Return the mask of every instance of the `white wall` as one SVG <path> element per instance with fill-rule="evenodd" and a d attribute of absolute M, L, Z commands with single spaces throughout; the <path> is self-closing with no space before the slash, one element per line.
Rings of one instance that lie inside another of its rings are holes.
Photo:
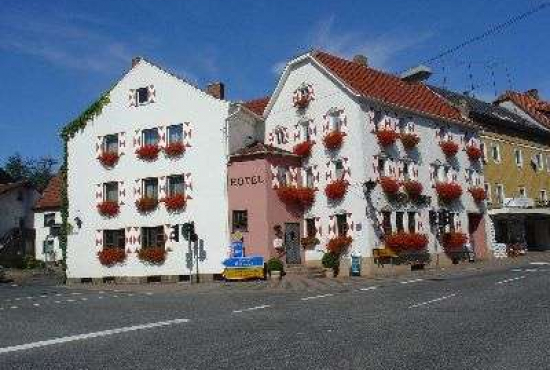
<path fill-rule="evenodd" d="M 221 261 L 226 257 L 228 239 L 227 228 L 227 205 L 225 187 L 226 176 L 224 126 L 229 107 L 228 102 L 218 100 L 170 75 L 142 60 L 116 86 L 110 93 L 110 103 L 104 109 L 102 114 L 90 123 L 68 143 L 68 168 L 69 222 L 73 225 L 74 233 L 68 237 L 68 278 L 112 276 L 176 275 L 190 274 L 185 265 L 185 254 L 188 245 L 181 240 L 178 244 L 169 242 L 165 245 L 171 249 L 163 266 L 151 266 L 141 263 L 134 252 L 139 246 L 130 246 L 132 251 L 124 264 L 111 267 L 101 266 L 95 253 L 101 248 L 95 245 L 96 230 L 130 227 L 159 226 L 165 224 L 180 224 L 193 219 L 199 237 L 204 240 L 208 259 L 200 265 L 200 273 L 219 273 L 222 269 Z M 144 215 L 138 213 L 134 204 L 133 185 L 136 179 L 191 172 L 193 186 L 192 198 L 182 214 L 169 214 L 161 204 L 152 214 Z M 191 146 L 181 159 L 167 159 L 162 152 L 156 161 L 151 163 L 140 160 L 136 157 L 132 141 L 135 130 L 167 125 L 189 121 L 193 128 Z M 106 219 L 97 213 L 95 196 L 96 184 L 110 181 L 125 181 L 127 197 L 119 215 L 112 219 Z M 96 158 L 95 136 L 126 132 L 126 152 L 113 169 L 105 169 Z M 156 88 L 156 102 L 141 107 L 129 107 L 128 98 L 129 90 L 153 84 Z M 82 228 L 78 229 L 73 221 L 76 216 L 82 220 Z"/>
<path fill-rule="evenodd" d="M 47 211 L 35 212 L 34 217 L 34 227 L 36 235 L 35 248 L 35 259 L 43 261 L 52 261 L 52 260 L 58 261 L 62 260 L 62 250 L 60 249 L 59 238 L 57 237 L 50 237 L 53 242 L 53 260 L 51 256 L 46 256 L 44 253 L 43 246 L 44 242 L 50 234 L 50 228 L 44 226 L 44 217 L 46 214 L 55 213 L 55 224 L 62 224 L 61 212 L 53 210 L 55 211 Z"/>

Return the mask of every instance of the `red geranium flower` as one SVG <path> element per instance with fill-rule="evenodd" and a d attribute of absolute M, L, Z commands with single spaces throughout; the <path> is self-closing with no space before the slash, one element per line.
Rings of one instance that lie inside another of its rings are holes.
<path fill-rule="evenodd" d="M 107 266 L 111 266 L 117 263 L 121 263 L 125 261 L 126 257 L 126 253 L 124 248 L 106 248 L 96 253 L 101 264 Z"/>
<path fill-rule="evenodd" d="M 462 189 L 460 185 L 456 183 L 437 183 L 436 186 L 436 191 L 439 197 L 443 201 L 450 201 L 454 200 L 458 198 L 462 195 Z"/>
<path fill-rule="evenodd" d="M 338 255 L 347 247 L 351 244 L 353 240 L 351 237 L 347 236 L 338 236 L 329 240 L 327 247 L 328 251 L 329 251 Z"/>
<path fill-rule="evenodd" d="M 145 160 L 155 160 L 158 156 L 160 149 L 158 145 L 144 145 L 137 149 L 136 152 L 137 156 L 142 159 Z"/>
<path fill-rule="evenodd" d="M 149 247 L 147 248 L 143 248 L 137 251 L 138 257 L 141 261 L 146 262 L 153 264 L 161 264 L 165 262 L 167 250 L 163 247 Z"/>
<path fill-rule="evenodd" d="M 136 202 L 136 206 L 139 211 L 144 213 L 147 212 L 151 211 L 156 208 L 158 204 L 158 200 L 154 198 L 150 198 L 145 197 L 138 199 Z"/>
<path fill-rule="evenodd" d="M 348 182 L 344 180 L 336 180 L 331 183 L 327 184 L 326 188 L 325 189 L 325 193 L 328 199 L 333 200 L 341 199 L 345 194 L 347 190 L 348 184 Z"/>
<path fill-rule="evenodd" d="M 100 162 L 106 167 L 111 167 L 115 165 L 119 158 L 119 156 L 117 152 L 112 152 L 106 151 L 108 152 L 102 152 L 99 158 Z"/>
<path fill-rule="evenodd" d="M 420 141 L 420 137 L 416 134 L 412 133 L 404 133 L 400 135 L 400 137 L 401 141 L 406 149 L 412 149 L 417 146 Z"/>
<path fill-rule="evenodd" d="M 408 251 L 420 251 L 425 249 L 428 243 L 428 239 L 426 235 L 417 233 L 398 232 L 386 236 L 384 241 L 386 247 L 397 253 Z"/>
<path fill-rule="evenodd" d="M 463 247 L 468 241 L 468 237 L 464 233 L 458 232 L 449 232 L 442 235 L 442 244 L 446 252 L 456 252 L 461 251 Z"/>
<path fill-rule="evenodd" d="M 383 129 L 385 130 L 380 130 L 376 132 L 379 144 L 385 147 L 393 145 L 396 141 L 399 136 L 400 135 L 396 132 L 390 129 Z"/>
<path fill-rule="evenodd" d="M 118 202 L 110 201 L 103 201 L 97 205 L 97 210 L 98 208 L 99 213 L 105 216 L 112 217 L 118 214 L 119 212 L 119 206 Z"/>
<path fill-rule="evenodd" d="M 311 206 L 315 198 L 314 189 L 306 187 L 286 186 L 281 187 L 277 188 L 277 194 L 281 201 L 286 204 L 293 205 L 298 205 L 303 207 L 307 207 Z"/>
<path fill-rule="evenodd" d="M 398 180 L 391 177 L 381 177 L 380 179 L 380 183 L 383 190 L 386 194 L 393 195 L 397 194 L 399 190 L 400 184 Z"/>
<path fill-rule="evenodd" d="M 412 198 L 416 198 L 421 195 L 423 190 L 423 186 L 419 181 L 413 180 L 408 180 L 403 183 L 404 188 L 408 195 Z"/>
<path fill-rule="evenodd" d="M 343 133 L 339 131 L 332 131 L 325 136 L 323 140 L 324 142 L 325 147 L 330 150 L 335 150 L 341 147 L 342 143 L 343 143 L 344 133 Z"/>
<path fill-rule="evenodd" d="M 445 140 L 447 141 L 443 141 L 439 144 L 442 150 L 446 156 L 451 157 L 456 155 L 459 149 L 459 148 L 458 144 L 450 140 Z"/>
<path fill-rule="evenodd" d="M 311 141 L 305 141 L 303 142 L 298 144 L 294 146 L 293 150 L 294 154 L 304 157 L 307 157 L 311 154 L 311 150 L 314 143 Z"/>
<path fill-rule="evenodd" d="M 167 156 L 175 157 L 178 156 L 182 155 L 185 151 L 185 147 L 183 143 L 178 141 L 167 144 L 164 150 Z"/>
<path fill-rule="evenodd" d="M 472 145 L 468 146 L 467 145 L 466 152 L 468 156 L 471 161 L 475 161 L 481 158 L 483 154 L 482 150 Z"/>
<path fill-rule="evenodd" d="M 170 211 L 176 211 L 180 210 L 184 208 L 186 204 L 186 199 L 185 195 L 181 194 L 175 194 L 164 198 L 164 202 L 167 210 Z"/>
<path fill-rule="evenodd" d="M 480 187 L 473 187 L 469 189 L 469 191 L 476 202 L 481 202 L 485 200 L 486 198 L 486 193 L 484 188 Z"/>

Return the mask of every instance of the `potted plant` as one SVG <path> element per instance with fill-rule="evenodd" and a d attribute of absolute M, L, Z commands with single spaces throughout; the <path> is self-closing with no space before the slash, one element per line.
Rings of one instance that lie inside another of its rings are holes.
<path fill-rule="evenodd" d="M 447 157 L 451 157 L 455 156 L 458 152 L 459 148 L 458 144 L 454 142 L 451 140 L 447 140 L 440 142 L 440 146 L 442 150 Z"/>
<path fill-rule="evenodd" d="M 119 156 L 117 152 L 111 151 L 104 151 L 100 154 L 99 161 L 101 162 L 103 166 L 108 167 L 113 167 L 117 162 L 119 158 Z"/>
<path fill-rule="evenodd" d="M 308 140 L 295 145 L 293 149 L 294 154 L 295 154 L 302 157 L 306 157 L 310 156 L 312 147 L 314 143 L 313 141 Z"/>
<path fill-rule="evenodd" d="M 97 253 L 98 258 L 100 263 L 105 266 L 110 267 L 118 263 L 123 263 L 126 258 L 126 251 L 122 248 L 105 248 Z"/>
<path fill-rule="evenodd" d="M 305 237 L 301 239 L 301 244 L 304 249 L 311 249 L 313 248 L 320 243 L 319 239 L 318 239 L 314 236 L 308 236 L 310 237 Z"/>
<path fill-rule="evenodd" d="M 181 210 L 185 207 L 186 203 L 186 198 L 184 194 L 175 194 L 165 197 L 164 201 L 166 209 L 170 212 L 175 212 Z"/>
<path fill-rule="evenodd" d="M 339 131 L 333 131 L 329 133 L 323 138 L 324 146 L 329 150 L 336 150 L 340 148 L 343 142 L 343 141 L 345 134 Z"/>
<path fill-rule="evenodd" d="M 384 147 L 387 147 L 393 145 L 396 141 L 399 136 L 399 134 L 393 130 L 391 129 L 381 129 L 383 130 L 378 130 L 376 133 L 378 140 L 379 144 Z"/>
<path fill-rule="evenodd" d="M 153 210 L 157 207 L 159 201 L 155 198 L 143 197 L 136 201 L 136 206 L 139 211 L 143 213 L 145 213 L 149 212 Z"/>
<path fill-rule="evenodd" d="M 329 240 L 328 244 L 327 245 L 327 250 L 331 252 L 339 255 L 340 254 L 351 244 L 353 240 L 351 237 L 347 236 L 338 236 Z"/>
<path fill-rule="evenodd" d="M 348 182 L 342 179 L 340 179 L 326 185 L 325 190 L 325 194 L 329 200 L 334 201 L 343 198 L 347 191 L 348 183 Z"/>
<path fill-rule="evenodd" d="M 406 192 L 409 196 L 410 198 L 415 199 L 416 199 L 422 194 L 423 190 L 423 186 L 419 181 L 413 180 L 408 180 L 403 183 L 403 186 Z"/>
<path fill-rule="evenodd" d="M 163 247 L 149 247 L 145 248 L 137 250 L 138 257 L 140 261 L 152 264 L 159 265 L 165 262 L 167 250 Z"/>
<path fill-rule="evenodd" d="M 147 161 L 151 161 L 157 159 L 160 149 L 158 145 L 150 144 L 149 144 L 141 146 L 139 149 L 136 150 L 136 155 L 140 158 Z"/>
<path fill-rule="evenodd" d="M 267 271 L 271 279 L 276 280 L 278 280 L 282 278 L 283 270 L 284 272 L 284 267 L 283 263 L 279 258 L 273 257 L 268 260 L 267 265 Z"/>
<path fill-rule="evenodd" d="M 444 202 L 449 202 L 459 198 L 462 194 L 462 188 L 458 183 L 452 182 L 450 183 L 436 183 L 436 191 L 438 195 L 440 200 Z"/>
<path fill-rule="evenodd" d="M 417 134 L 413 133 L 402 133 L 400 136 L 401 141 L 405 149 L 411 150 L 412 149 L 416 147 L 420 141 L 420 137 Z"/>
<path fill-rule="evenodd" d="M 380 184 L 384 192 L 389 195 L 395 195 L 399 192 L 400 184 L 398 180 L 391 177 L 384 176 L 386 177 L 380 177 Z"/>
<path fill-rule="evenodd" d="M 97 205 L 98 212 L 102 215 L 108 217 L 112 217 L 116 216 L 119 212 L 119 206 L 118 202 L 112 201 L 103 201 Z"/>
<path fill-rule="evenodd" d="M 469 190 L 475 202 L 479 203 L 483 202 L 486 198 L 486 193 L 484 188 L 475 186 L 477 187 L 471 187 Z"/>
<path fill-rule="evenodd" d="M 327 252 L 323 254 L 322 261 L 321 261 L 326 273 L 326 277 L 335 277 L 338 275 L 339 267 L 339 255 L 335 253 L 331 252 Z"/>
<path fill-rule="evenodd" d="M 468 156 L 471 161 L 476 161 L 480 159 L 482 157 L 483 153 L 481 149 L 476 146 L 472 145 L 468 145 L 466 148 L 466 152 Z"/>
<path fill-rule="evenodd" d="M 185 151 L 185 145 L 180 141 L 176 141 L 174 142 L 168 143 L 164 149 L 165 154 L 170 157 L 176 157 L 182 155 Z"/>
<path fill-rule="evenodd" d="M 463 232 L 451 231 L 453 232 L 448 232 L 442 235 L 441 241 L 445 251 L 449 256 L 452 260 L 453 264 L 457 264 L 464 250 L 464 247 L 468 240 L 468 237 Z"/>

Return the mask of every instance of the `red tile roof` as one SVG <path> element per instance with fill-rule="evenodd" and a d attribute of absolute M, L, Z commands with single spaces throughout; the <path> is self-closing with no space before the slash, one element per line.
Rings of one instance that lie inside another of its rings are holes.
<path fill-rule="evenodd" d="M 61 196 L 62 180 L 60 174 L 51 179 L 46 188 L 42 194 L 41 198 L 36 202 L 34 209 L 39 211 L 40 210 L 56 208 L 61 208 L 62 203 L 61 200 Z"/>
<path fill-rule="evenodd" d="M 270 98 L 271 97 L 267 96 L 265 97 L 248 101 L 243 103 L 243 107 L 244 106 L 253 112 L 260 116 L 262 116 L 264 111 L 266 107 L 269 102 Z"/>
<path fill-rule="evenodd" d="M 507 91 L 499 97 L 494 103 L 498 103 L 509 100 L 516 105 L 530 116 L 536 121 L 542 125 L 550 128 L 550 102 L 547 102 L 532 96 L 527 93 L 523 93 L 512 91 Z"/>
<path fill-rule="evenodd" d="M 21 181 L 17 182 L 13 182 L 4 184 L 0 184 L 0 195 L 7 193 L 15 189 L 18 189 L 24 187 L 30 187 L 30 185 L 28 181 Z"/>
<path fill-rule="evenodd" d="M 382 72 L 360 64 L 320 51 L 314 51 L 311 56 L 358 94 L 413 111 L 449 120 L 466 122 L 462 117 L 458 110 L 421 83 L 406 82 L 397 76 Z"/>

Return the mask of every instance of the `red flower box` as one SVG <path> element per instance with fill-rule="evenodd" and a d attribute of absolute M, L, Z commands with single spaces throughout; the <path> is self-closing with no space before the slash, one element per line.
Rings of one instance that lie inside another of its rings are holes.
<path fill-rule="evenodd" d="M 486 198 L 486 193 L 484 188 L 480 187 L 473 187 L 469 189 L 469 191 L 476 202 L 481 202 L 485 200 Z"/>
<path fill-rule="evenodd" d="M 400 135 L 396 132 L 392 130 L 388 129 L 383 129 L 385 130 L 380 130 L 376 132 L 377 137 L 380 145 L 385 147 L 393 145 L 396 141 L 399 136 Z"/>
<path fill-rule="evenodd" d="M 293 150 L 294 154 L 304 157 L 307 157 L 311 154 L 311 150 L 314 143 L 311 141 L 305 141 L 303 142 L 298 144 L 294 146 Z"/>
<path fill-rule="evenodd" d="M 347 181 L 343 180 L 336 180 L 331 183 L 327 184 L 326 188 L 325 189 L 325 193 L 328 199 L 333 200 L 335 200 L 343 198 L 346 193 L 348 185 Z"/>
<path fill-rule="evenodd" d="M 328 251 L 338 255 L 347 247 L 351 244 L 353 240 L 351 237 L 347 236 L 340 236 L 332 238 L 328 241 L 327 247 Z"/>
<path fill-rule="evenodd" d="M 185 195 L 181 194 L 174 194 L 176 195 L 169 196 L 165 198 L 164 199 L 165 206 L 167 210 L 172 212 L 175 211 L 181 210 L 185 207 L 186 203 L 186 199 Z"/>
<path fill-rule="evenodd" d="M 483 155 L 483 153 L 481 149 L 471 145 L 466 147 L 466 152 L 470 160 L 473 161 L 479 160 Z"/>
<path fill-rule="evenodd" d="M 114 166 L 117 162 L 119 158 L 119 156 L 117 152 L 102 152 L 99 158 L 99 161 L 106 167 L 110 167 Z"/>
<path fill-rule="evenodd" d="M 111 217 L 112 217 L 116 216 L 119 212 L 119 205 L 117 202 L 111 201 L 103 201 L 97 205 L 97 208 L 100 214 L 104 216 Z"/>
<path fill-rule="evenodd" d="M 398 180 L 390 177 L 381 177 L 380 179 L 380 183 L 383 190 L 386 194 L 390 195 L 394 195 L 398 193 L 400 186 L 400 184 Z"/>
<path fill-rule="evenodd" d="M 446 252 L 457 252 L 461 251 L 468 240 L 468 237 L 464 233 L 458 232 L 449 232 L 442 235 L 442 245 Z"/>
<path fill-rule="evenodd" d="M 160 149 L 157 145 L 144 145 L 137 149 L 136 152 L 137 156 L 142 159 L 145 160 L 155 160 L 158 156 Z"/>
<path fill-rule="evenodd" d="M 309 207 L 314 203 L 315 199 L 315 190 L 311 188 L 307 187 L 298 187 L 297 190 L 297 198 L 299 203 L 304 207 Z"/>
<path fill-rule="evenodd" d="M 137 251 L 138 257 L 141 261 L 153 264 L 162 264 L 166 260 L 166 256 L 167 250 L 163 247 L 150 247 L 148 248 L 143 248 Z"/>
<path fill-rule="evenodd" d="M 452 141 L 449 140 L 440 142 L 440 146 L 445 155 L 449 157 L 455 156 L 458 152 L 459 148 L 458 144 Z"/>
<path fill-rule="evenodd" d="M 323 140 L 324 142 L 325 147 L 330 150 L 335 150 L 341 147 L 342 143 L 343 143 L 344 133 L 343 133 L 339 131 L 332 131 L 325 136 Z"/>
<path fill-rule="evenodd" d="M 294 106 L 297 108 L 304 108 L 308 106 L 310 99 L 309 100 L 309 95 L 305 94 L 301 94 L 298 98 L 294 100 Z"/>
<path fill-rule="evenodd" d="M 408 180 L 403 183 L 404 188 L 408 195 L 412 198 L 416 198 L 420 196 L 422 194 L 423 190 L 423 186 L 419 181 L 413 180 Z"/>
<path fill-rule="evenodd" d="M 403 145 L 406 149 L 412 149 L 417 146 L 420 141 L 420 137 L 416 134 L 412 133 L 404 133 L 399 136 Z"/>
<path fill-rule="evenodd" d="M 417 251 L 421 251 L 425 249 L 428 243 L 428 239 L 426 235 L 417 233 L 398 232 L 385 236 L 385 246 L 393 251 L 397 253 L 404 252 Z"/>
<path fill-rule="evenodd" d="M 436 186 L 436 191 L 439 197 L 443 201 L 451 201 L 459 198 L 462 194 L 462 189 L 460 185 L 456 183 L 437 183 Z"/>
<path fill-rule="evenodd" d="M 293 205 L 298 205 L 304 207 L 308 207 L 312 205 L 314 201 L 315 197 L 314 189 L 306 187 L 284 186 L 277 189 L 277 194 L 282 202 L 286 204 Z"/>
<path fill-rule="evenodd" d="M 181 142 L 175 142 L 167 144 L 164 150 L 167 156 L 174 157 L 176 157 L 182 155 L 185 151 L 185 147 L 183 143 Z"/>
<path fill-rule="evenodd" d="M 126 258 L 126 251 L 122 248 L 106 248 L 96 253 L 101 264 L 107 266 L 111 266 L 118 263 L 123 263 Z"/>
<path fill-rule="evenodd" d="M 144 197 L 145 198 L 141 198 L 136 201 L 136 206 L 139 211 L 144 213 L 147 212 L 154 210 L 157 206 L 158 204 L 158 200 L 154 198 L 150 198 Z"/>

